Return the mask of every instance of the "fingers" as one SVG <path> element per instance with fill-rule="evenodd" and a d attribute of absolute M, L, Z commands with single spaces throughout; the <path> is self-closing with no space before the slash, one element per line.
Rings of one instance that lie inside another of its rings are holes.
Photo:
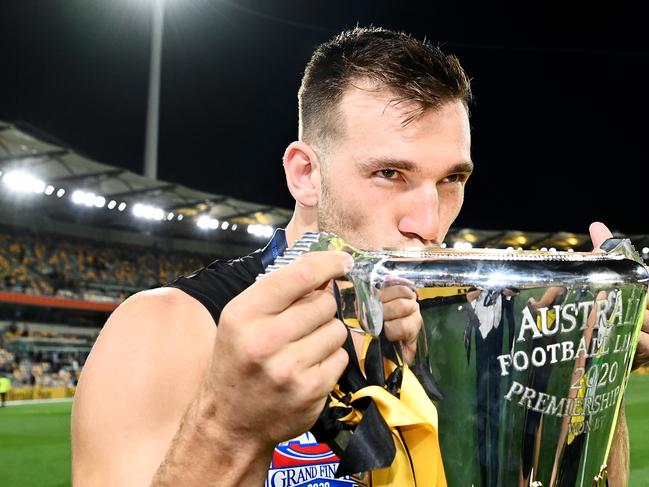
<path fill-rule="evenodd" d="M 347 330 L 344 324 L 338 319 L 331 319 L 325 324 L 324 324 L 308 335 L 290 344 L 283 353 L 284 357 L 280 358 L 301 368 L 306 368 L 314 366 L 323 361 L 343 346 L 347 335 Z"/>
<path fill-rule="evenodd" d="M 414 291 L 416 287 L 414 283 L 410 280 L 398 276 L 392 275 L 386 275 L 383 280 L 383 288 L 386 289 L 390 287 L 401 286 L 411 289 Z"/>
<path fill-rule="evenodd" d="M 639 335 L 638 342 L 634 359 L 634 368 L 636 368 L 649 363 L 649 311 L 645 312 L 643 324 Z"/>
<path fill-rule="evenodd" d="M 316 290 L 301 298 L 296 301 L 287 309 L 278 315 L 284 326 L 275 330 L 288 342 L 296 341 L 311 333 L 322 325 L 332 320 L 336 313 L 336 304 L 335 299 L 330 290 Z"/>
<path fill-rule="evenodd" d="M 423 320 L 419 314 L 413 315 L 403 319 L 384 322 L 384 326 L 385 334 L 389 341 L 394 342 L 400 342 L 403 359 L 407 363 L 411 363 L 415 356 L 417 348 L 417 343 L 420 331 L 423 324 Z"/>
<path fill-rule="evenodd" d="M 330 345 L 337 340 L 321 340 L 317 343 L 304 343 L 299 356 L 286 354 L 276 357 L 280 360 L 269 365 L 270 377 L 277 387 L 283 388 L 289 393 L 305 401 L 321 400 L 334 388 L 348 363 L 349 357 L 346 351 L 341 347 L 342 342 L 338 342 L 335 348 Z M 320 330 L 339 330 L 344 326 L 339 321 L 335 327 L 331 325 L 323 326 Z M 307 362 L 313 362 L 310 366 Z M 337 334 L 337 331 L 331 334 Z"/>
<path fill-rule="evenodd" d="M 419 333 L 423 325 L 423 319 L 419 310 L 419 304 L 413 300 L 398 299 L 390 302 L 389 304 L 400 303 L 405 307 L 402 311 L 408 310 L 408 314 L 405 314 L 392 320 L 384 321 L 384 329 L 386 337 L 393 342 L 400 342 L 405 363 L 411 363 L 414 358 L 416 352 Z M 384 313 L 387 307 L 384 304 Z"/>
<path fill-rule="evenodd" d="M 636 368 L 649 363 L 649 333 L 641 332 L 639 338 L 637 347 L 634 359 L 634 368 Z"/>
<path fill-rule="evenodd" d="M 330 280 L 348 273 L 353 266 L 353 260 L 351 256 L 343 252 L 324 251 L 308 253 L 302 256 L 295 262 L 273 272 L 261 279 L 241 294 L 253 306 L 255 313 L 263 313 L 271 315 L 280 313 L 290 306 L 295 301 L 326 284 Z"/>
<path fill-rule="evenodd" d="M 603 223 L 599 222 L 594 222 L 590 225 L 589 229 L 591 240 L 594 246 L 594 250 L 598 250 L 602 243 L 606 240 L 613 237 L 613 235 L 608 228 Z"/>
<path fill-rule="evenodd" d="M 418 335 L 423 323 L 423 319 L 421 315 L 416 293 L 409 287 L 401 285 L 397 285 L 381 289 L 381 299 L 383 303 L 384 328 L 386 337 L 393 342 L 401 342 L 403 357 L 407 363 L 411 362 L 415 355 Z"/>
<path fill-rule="evenodd" d="M 389 321 L 396 320 L 407 317 L 413 314 L 419 313 L 419 303 L 413 298 L 398 298 L 388 302 L 383 302 L 383 315 L 384 321 Z"/>
<path fill-rule="evenodd" d="M 328 357 L 310 369 L 311 373 L 316 375 L 321 378 L 321 387 L 319 391 L 314 391 L 321 395 L 325 395 L 332 391 L 347 366 L 349 360 L 349 356 L 345 350 L 341 348 L 339 348 Z"/>
<path fill-rule="evenodd" d="M 417 298 L 417 295 L 415 291 L 409 287 L 402 285 L 393 285 L 391 286 L 385 287 L 380 290 L 381 301 L 384 303 L 400 298 L 413 299 L 413 300 Z"/>
<path fill-rule="evenodd" d="M 420 314 L 414 314 L 405 318 L 394 320 L 384 322 L 384 328 L 386 337 L 393 342 L 400 341 L 404 344 L 411 344 L 416 342 L 423 323 L 423 320 Z"/>

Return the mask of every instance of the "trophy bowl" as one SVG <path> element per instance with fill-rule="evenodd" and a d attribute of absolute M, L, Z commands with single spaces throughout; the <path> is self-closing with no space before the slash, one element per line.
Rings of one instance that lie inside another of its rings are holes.
<path fill-rule="evenodd" d="M 420 381 L 428 383 L 426 400 L 432 402 L 437 413 L 437 430 L 445 480 L 450 487 L 523 486 L 581 486 L 606 485 L 606 463 L 620 406 L 630 371 L 646 306 L 648 274 L 628 240 L 607 240 L 599 253 L 520 251 L 481 249 L 462 251 L 440 249 L 408 250 L 356 250 L 332 234 L 307 234 L 275 264 L 280 267 L 306 251 L 329 249 L 345 250 L 354 256 L 355 266 L 345 279 L 354 285 L 341 286 L 341 316 L 364 337 L 381 337 L 383 323 L 381 290 L 390 285 L 406 285 L 416 290 L 423 324 L 418 338 L 415 359 L 408 365 Z M 344 459 L 349 438 L 333 449 Z M 425 452 L 416 461 L 427 461 Z"/>

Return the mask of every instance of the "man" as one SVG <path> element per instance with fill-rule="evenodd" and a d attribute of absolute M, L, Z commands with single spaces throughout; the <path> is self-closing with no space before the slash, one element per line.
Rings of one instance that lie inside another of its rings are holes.
<path fill-rule="evenodd" d="M 0 375 L 0 407 L 5 407 L 6 399 L 8 393 L 11 389 L 11 372 L 7 370 L 6 374 Z"/>
<path fill-rule="evenodd" d="M 457 59 L 405 35 L 378 29 L 357 29 L 343 33 L 317 49 L 307 67 L 299 94 L 300 123 L 299 141 L 289 144 L 283 159 L 288 187 L 296 201 L 295 212 L 284 233 L 277 236 L 266 250 L 229 263 L 219 262 L 167 288 L 139 293 L 122 304 L 110 318 L 97 341 L 80 380 L 73 413 L 73 474 L 75 486 L 263 485 L 275 446 L 305 433 L 315 422 L 330 392 L 348 363 L 348 356 L 341 347 L 347 335 L 343 324 L 334 318 L 336 305 L 325 284 L 346 272 L 353 264 L 347 255 L 336 252 L 313 253 L 255 283 L 255 279 L 276 251 L 311 230 L 333 231 L 358 247 L 407 247 L 440 244 L 462 205 L 465 184 L 472 171 L 468 107 L 471 97 L 469 82 Z M 412 356 L 421 320 L 413 291 L 398 285 L 385 300 L 394 312 L 385 316 L 385 328 L 388 339 L 401 342 L 406 357 Z M 604 228 L 595 228 L 598 241 L 606 238 Z"/>

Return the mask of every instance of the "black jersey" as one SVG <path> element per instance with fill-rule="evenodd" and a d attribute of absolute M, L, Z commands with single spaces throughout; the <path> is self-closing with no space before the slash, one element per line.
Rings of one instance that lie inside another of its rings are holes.
<path fill-rule="evenodd" d="M 166 286 L 178 288 L 199 301 L 211 314 L 216 324 L 218 324 L 221 312 L 228 302 L 254 283 L 258 275 L 262 273 L 287 247 L 284 229 L 277 229 L 272 238 L 264 248 L 256 251 L 247 256 L 232 260 L 217 260 L 188 276 L 182 276 Z"/>
<path fill-rule="evenodd" d="M 210 313 L 217 324 L 219 320 L 221 312 L 228 302 L 255 282 L 256 277 L 265 270 L 262 261 L 262 251 L 258 250 L 247 256 L 233 260 L 217 260 L 190 275 L 179 277 L 167 286 L 177 288 L 198 300 Z"/>
<path fill-rule="evenodd" d="M 255 282 L 257 276 L 281 254 L 287 246 L 283 230 L 278 229 L 273 237 L 263 250 L 258 250 L 247 256 L 233 260 L 217 260 L 189 276 L 182 276 L 166 286 L 177 288 L 198 300 L 210 313 L 217 324 L 222 311 L 229 301 Z M 309 431 L 299 437 L 279 445 L 275 448 L 269 469 L 265 487 L 273 487 L 277 486 L 296 487 L 300 485 L 328 485 L 332 487 L 358 487 L 359 484 L 348 477 L 335 478 L 339 460 L 326 444 L 318 442 Z"/>

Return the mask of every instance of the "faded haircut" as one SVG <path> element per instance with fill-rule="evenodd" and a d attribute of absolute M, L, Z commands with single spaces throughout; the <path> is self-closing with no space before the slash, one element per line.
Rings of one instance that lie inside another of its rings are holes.
<path fill-rule="evenodd" d="M 434 110 L 449 102 L 460 101 L 468 108 L 472 100 L 470 82 L 468 77 L 455 56 L 446 54 L 426 40 L 420 41 L 407 34 L 376 27 L 362 28 L 358 27 L 341 33 L 318 47 L 307 64 L 298 94 L 299 114 L 299 139 L 324 150 L 342 134 L 340 130 L 339 104 L 346 90 L 357 82 L 368 81 L 376 86 L 377 91 L 385 91 L 394 95 L 393 103 L 411 103 L 414 107 L 405 117 L 402 123 L 406 125 L 430 109 Z"/>

